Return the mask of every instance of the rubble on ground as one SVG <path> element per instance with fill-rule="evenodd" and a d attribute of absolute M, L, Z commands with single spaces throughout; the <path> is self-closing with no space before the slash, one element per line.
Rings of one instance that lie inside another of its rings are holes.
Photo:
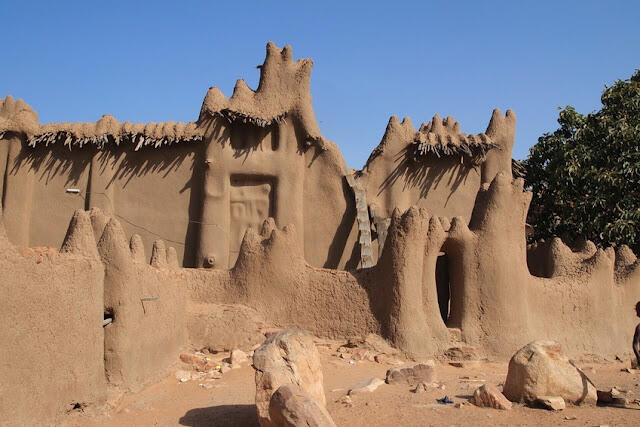
<path fill-rule="evenodd" d="M 436 379 L 435 367 L 433 361 L 428 362 L 430 363 L 417 364 L 412 367 L 408 366 L 389 369 L 386 374 L 386 382 L 389 384 L 408 384 L 414 386 L 420 383 L 433 383 Z"/>
<path fill-rule="evenodd" d="M 352 337 L 348 339 L 347 343 L 337 348 L 335 355 L 345 360 L 362 361 L 369 361 L 389 365 L 398 365 L 403 363 L 399 360 L 400 354 L 399 350 L 391 346 L 388 342 L 378 335 L 373 334 L 369 334 L 363 337 Z"/>

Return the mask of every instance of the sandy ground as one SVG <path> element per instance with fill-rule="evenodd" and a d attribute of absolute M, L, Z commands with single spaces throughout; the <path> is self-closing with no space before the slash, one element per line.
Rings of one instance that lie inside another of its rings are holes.
<path fill-rule="evenodd" d="M 562 411 L 554 412 L 517 405 L 510 411 L 479 408 L 467 402 L 475 389 L 486 382 L 502 385 L 506 377 L 507 362 L 480 362 L 477 366 L 462 368 L 452 367 L 445 362 L 436 363 L 437 381 L 441 386 L 422 393 L 412 393 L 410 386 L 382 384 L 375 392 L 359 394 L 352 398 L 353 407 L 339 401 L 358 382 L 374 377 L 384 378 L 389 366 L 367 361 L 358 361 L 353 365 L 332 355 L 331 349 L 320 346 L 328 411 L 338 426 L 405 426 L 536 425 L 598 426 L 603 425 L 640 425 L 640 406 L 632 403 L 626 408 L 600 407 L 569 407 Z M 239 368 L 229 371 L 220 379 L 203 382 L 196 380 L 181 383 L 172 375 L 138 393 L 125 395 L 113 400 L 108 408 L 87 408 L 83 411 L 74 411 L 67 416 L 66 425 L 70 427 L 91 426 L 257 426 L 254 401 L 254 371 L 248 363 Z M 626 390 L 629 403 L 640 397 L 640 374 L 620 371 L 628 365 L 621 362 L 609 363 L 577 363 L 600 389 L 608 389 L 614 386 L 621 390 Z M 461 406 L 437 404 L 436 400 L 446 395 Z"/>

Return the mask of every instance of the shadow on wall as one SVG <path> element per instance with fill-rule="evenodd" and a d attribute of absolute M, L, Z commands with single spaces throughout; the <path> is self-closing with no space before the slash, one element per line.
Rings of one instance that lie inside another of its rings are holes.
<path fill-rule="evenodd" d="M 351 232 L 356 220 L 356 215 L 355 202 L 352 194 L 352 190 L 349 188 L 345 177 L 342 180 L 342 188 L 344 197 L 347 202 L 347 207 L 337 228 L 329 247 L 327 258 L 324 264 L 324 268 L 337 269 L 343 253 L 348 250 L 347 245 Z M 344 269 L 356 269 L 360 258 L 359 244 L 355 244 L 351 250 L 351 254 Z"/>
<path fill-rule="evenodd" d="M 59 185 L 62 181 L 65 186 L 76 187 L 84 185 L 83 174 L 89 173 L 87 188 L 80 188 L 86 210 L 94 206 L 91 196 L 93 194 L 109 198 L 108 191 L 118 185 L 125 192 L 132 179 L 148 175 L 156 176 L 158 186 L 162 186 L 162 182 L 181 168 L 186 169 L 183 164 L 190 161 L 188 179 L 177 192 L 181 194 L 189 190 L 188 227 L 184 239 L 185 250 L 183 264 L 186 268 L 195 266 L 195 252 L 198 245 L 199 231 L 200 206 L 202 202 L 202 186 L 204 158 L 203 144 L 184 144 L 161 149 L 146 146 L 134 152 L 129 146 L 111 147 L 100 150 L 93 146 L 70 150 L 61 144 L 46 146 L 42 145 L 32 148 L 23 142 L 21 150 L 7 170 L 7 174 L 16 175 L 21 170 L 28 170 L 34 173 L 35 178 L 40 186 Z M 118 217 L 116 208 L 116 216 L 128 223 L 126 218 Z M 8 189 L 1 189 L 0 194 L 4 194 Z M 113 205 L 113 201 L 108 202 Z"/>
<path fill-rule="evenodd" d="M 142 147 L 139 151 L 122 150 L 110 150 L 98 152 L 96 156 L 98 173 L 103 174 L 111 169 L 113 174 L 106 187 L 113 186 L 115 181 L 120 181 L 124 190 L 132 178 L 152 174 L 159 175 L 161 179 L 165 179 L 173 172 L 177 171 L 189 157 L 193 157 L 191 165 L 189 178 L 179 190 L 180 194 L 189 191 L 188 219 L 189 221 L 184 240 L 184 253 L 182 266 L 187 267 L 195 267 L 199 235 L 204 171 L 204 144 L 194 144 L 188 147 L 184 146 L 173 147 L 170 157 L 163 152 L 167 149 L 159 150 L 149 147 Z"/>
<path fill-rule="evenodd" d="M 75 185 L 79 183 L 81 176 L 85 170 L 91 163 L 91 159 L 95 150 L 92 148 L 70 152 L 69 149 L 61 145 L 53 145 L 48 147 L 43 145 L 39 145 L 34 148 L 30 147 L 23 140 L 21 150 L 15 159 L 12 165 L 7 168 L 7 173 L 11 175 L 16 175 L 20 169 L 27 168 L 34 172 L 36 179 L 47 185 L 55 178 L 59 176 L 66 176 L 65 185 Z"/>
<path fill-rule="evenodd" d="M 258 426 L 257 410 L 255 404 L 249 405 L 223 405 L 204 408 L 198 408 L 189 410 L 184 416 L 179 419 L 179 424 L 185 426 L 198 427 L 221 426 L 225 425 L 242 426 Z"/>
<path fill-rule="evenodd" d="M 162 178 L 166 178 L 170 173 L 178 169 L 187 157 L 202 150 L 189 149 L 191 150 L 176 149 L 171 157 L 166 156 L 151 147 L 144 147 L 137 151 L 132 151 L 121 148 L 113 149 L 98 150 L 93 146 L 72 151 L 62 146 L 52 146 L 48 147 L 40 145 L 34 148 L 29 147 L 23 142 L 23 148 L 10 167 L 9 174 L 16 174 L 20 169 L 27 168 L 35 173 L 37 179 L 48 185 L 52 179 L 58 176 L 67 176 L 66 184 L 73 184 L 78 183 L 80 176 L 95 156 L 99 170 L 92 172 L 101 174 L 106 173 L 111 169 L 113 174 L 109 181 L 109 185 L 118 180 L 123 181 L 123 189 L 133 178 L 148 174 L 162 174 Z M 185 189 L 191 187 L 192 180 L 185 184 Z M 196 169 L 192 164 L 191 171 Z"/>
<path fill-rule="evenodd" d="M 194 149 L 185 150 L 183 147 L 174 147 L 170 157 L 151 147 L 143 147 L 137 151 L 121 149 L 99 151 L 96 156 L 97 164 L 99 173 L 107 173 L 112 170 L 113 175 L 109 181 L 108 186 L 112 185 L 115 181 L 121 181 L 123 189 L 129 184 L 132 178 L 150 174 L 157 174 L 165 178 L 171 173 L 179 169 L 185 159 L 194 153 Z M 193 164 L 190 170 L 194 170 Z"/>
<path fill-rule="evenodd" d="M 451 172 L 451 176 L 446 184 L 451 187 L 451 195 L 455 192 L 460 185 L 464 183 L 473 167 L 465 163 L 460 162 L 452 164 L 451 162 L 443 162 L 441 158 L 435 157 L 424 160 L 420 160 L 418 165 L 408 154 L 407 148 L 405 148 L 397 154 L 394 162 L 398 164 L 385 179 L 379 187 L 378 196 L 402 178 L 404 182 L 403 191 L 412 188 L 418 187 L 420 190 L 419 198 L 426 198 L 432 188 L 436 189 L 447 173 Z"/>
<path fill-rule="evenodd" d="M 253 151 L 268 150 L 277 151 L 279 147 L 279 128 L 275 125 L 271 125 L 265 128 L 251 124 L 243 123 L 241 124 L 233 122 L 230 126 L 229 138 L 231 147 L 234 151 L 234 158 L 239 158 L 243 157 L 246 159 Z"/>
<path fill-rule="evenodd" d="M 261 127 L 247 122 L 237 123 L 239 122 L 226 123 L 220 120 L 208 120 L 205 124 L 205 133 L 208 134 L 216 135 L 215 139 L 225 148 L 228 144 L 233 151 L 233 158 L 240 159 L 244 162 L 253 152 L 271 150 L 276 152 L 279 148 L 279 127 L 276 125 L 270 125 L 266 127 Z"/>

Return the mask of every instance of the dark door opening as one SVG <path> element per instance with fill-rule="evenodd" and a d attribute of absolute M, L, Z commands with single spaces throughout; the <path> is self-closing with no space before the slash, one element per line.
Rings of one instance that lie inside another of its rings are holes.
<path fill-rule="evenodd" d="M 448 258 L 446 254 L 441 252 L 437 259 L 435 273 L 438 302 L 441 315 L 443 322 L 447 323 L 450 311 L 450 291 L 449 264 Z"/>

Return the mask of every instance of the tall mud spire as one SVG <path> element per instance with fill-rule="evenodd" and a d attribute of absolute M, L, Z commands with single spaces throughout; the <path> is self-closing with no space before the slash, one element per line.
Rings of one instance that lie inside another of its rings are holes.
<path fill-rule="evenodd" d="M 269 42 L 266 47 L 266 57 L 264 63 L 260 68 L 260 78 L 257 90 L 250 89 L 242 79 L 237 81 L 232 97 L 227 99 L 217 87 L 210 88 L 204 99 L 200 115 L 200 122 L 215 116 L 223 117 L 232 122 L 238 120 L 245 123 L 252 123 L 261 127 L 265 127 L 282 120 L 294 120 L 304 131 L 306 141 L 316 141 L 322 139 L 312 106 L 310 91 L 310 79 L 313 61 L 309 59 L 301 59 L 294 61 L 291 47 L 288 45 L 280 50 L 273 42 Z"/>

